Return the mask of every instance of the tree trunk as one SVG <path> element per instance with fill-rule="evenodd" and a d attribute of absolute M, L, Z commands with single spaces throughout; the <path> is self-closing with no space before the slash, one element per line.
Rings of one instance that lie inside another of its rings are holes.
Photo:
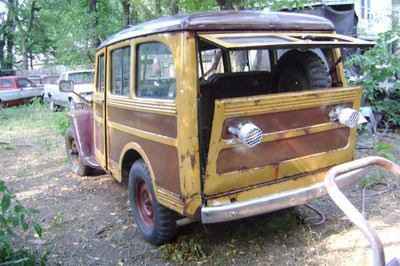
<path fill-rule="evenodd" d="M 179 10 L 179 7 L 178 6 L 179 0 L 172 0 L 171 3 L 170 9 L 170 13 L 171 15 L 175 15 L 178 14 Z"/>
<path fill-rule="evenodd" d="M 233 2 L 232 0 L 216 0 L 216 1 L 220 8 L 220 10 L 232 10 L 234 9 Z"/>
<path fill-rule="evenodd" d="M 4 50 L 5 46 L 5 42 L 4 40 L 0 40 L 0 69 L 4 68 L 4 63 L 5 57 Z"/>
<path fill-rule="evenodd" d="M 156 15 L 157 17 L 162 15 L 161 0 L 156 0 L 155 3 L 155 9 Z"/>
<path fill-rule="evenodd" d="M 13 52 L 14 46 L 14 35 L 16 27 L 15 21 L 16 11 L 16 5 L 14 0 L 8 0 L 7 4 L 8 12 L 7 11 L 6 32 L 5 34 L 6 38 L 6 58 L 4 66 L 4 69 L 10 70 L 13 68 L 14 60 Z"/>
<path fill-rule="evenodd" d="M 132 24 L 131 17 L 131 13 L 130 11 L 131 5 L 129 1 L 126 0 L 122 2 L 123 16 L 123 23 L 125 27 L 127 27 Z"/>
<path fill-rule="evenodd" d="M 97 6 L 98 0 L 90 0 L 89 3 L 89 9 L 90 13 L 93 17 L 92 22 L 92 26 L 93 28 L 97 28 L 98 26 L 98 10 Z M 93 36 L 92 39 L 92 47 L 95 49 L 100 45 L 101 41 L 99 37 L 97 36 Z"/>

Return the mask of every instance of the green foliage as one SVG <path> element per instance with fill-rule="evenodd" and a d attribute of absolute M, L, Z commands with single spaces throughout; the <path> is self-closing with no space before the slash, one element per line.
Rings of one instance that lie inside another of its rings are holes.
<path fill-rule="evenodd" d="M 12 238 L 16 237 L 16 231 L 18 228 L 26 231 L 32 226 L 39 237 L 42 237 L 42 229 L 40 225 L 31 219 L 32 215 L 39 213 L 34 209 L 26 208 L 17 200 L 15 196 L 7 187 L 4 181 L 0 181 L 0 200 L 1 204 L 0 215 L 0 247 L 5 246 L 11 247 L 12 243 Z"/>
<path fill-rule="evenodd" d="M 57 125 L 58 131 L 60 135 L 64 136 L 68 128 L 70 127 L 71 123 L 71 119 L 67 117 L 66 112 L 62 112 L 55 114 L 54 119 L 55 124 Z"/>
<path fill-rule="evenodd" d="M 390 93 L 398 99 L 400 98 L 400 58 L 393 55 L 393 54 L 388 44 L 389 40 L 399 36 L 396 32 L 390 31 L 380 35 L 375 46 L 367 51 L 363 54 L 355 54 L 346 60 L 346 67 L 359 66 L 362 74 L 361 78 L 354 83 L 363 85 L 364 89 L 363 94 L 373 109 L 373 110 L 384 115 L 384 121 L 397 125 L 400 125 L 400 105 L 398 100 L 393 100 L 387 99 L 387 90 L 384 84 L 390 84 L 394 86 L 390 89 Z"/>
<path fill-rule="evenodd" d="M 393 146 L 387 143 L 381 142 L 380 142 L 376 144 L 375 149 L 375 154 L 382 157 L 392 161 L 399 164 L 399 160 L 395 154 L 395 151 L 393 150 Z M 360 184 L 362 187 L 366 187 L 368 185 L 375 185 L 381 183 L 384 178 L 384 176 L 378 171 L 370 171 L 366 176 L 366 177 L 360 180 Z"/>
<path fill-rule="evenodd" d="M 4 181 L 0 181 L 0 206 L 1 204 L 0 213 L 0 263 L 14 261 L 18 261 L 20 265 L 34 265 L 38 263 L 42 265 L 46 262 L 46 253 L 38 262 L 37 254 L 26 250 L 14 250 L 13 245 L 13 239 L 20 235 L 20 231 L 27 232 L 31 227 L 39 238 L 41 238 L 43 233 L 42 227 L 31 218 L 39 212 L 34 209 L 24 207 L 16 198 L 14 194 L 8 189 Z"/>
<path fill-rule="evenodd" d="M 385 143 L 381 143 L 383 142 L 379 143 L 378 143 L 376 147 L 376 151 L 377 155 L 392 161 L 396 163 L 400 162 L 399 161 L 398 157 L 396 156 L 394 151 L 392 145 Z"/>
<path fill-rule="evenodd" d="M 315 2 L 308 0 L 274 0 L 272 1 L 267 1 L 267 7 L 271 10 L 278 10 L 276 11 L 283 10 L 287 10 L 302 9 Z"/>

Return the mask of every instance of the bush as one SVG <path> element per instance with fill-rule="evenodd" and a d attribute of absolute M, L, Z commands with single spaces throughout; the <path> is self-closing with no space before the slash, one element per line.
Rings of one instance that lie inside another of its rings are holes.
<path fill-rule="evenodd" d="M 359 84 L 363 85 L 364 91 L 363 91 L 365 99 L 374 111 L 383 115 L 383 121 L 387 122 L 394 125 L 400 125 L 400 110 L 399 106 L 400 92 L 400 56 L 395 56 L 389 44 L 391 40 L 399 36 L 397 32 L 390 31 L 380 35 L 375 46 L 367 51 L 363 54 L 355 54 L 349 57 L 346 61 L 346 66 L 351 67 L 356 66 L 360 67 L 361 77 L 357 81 L 353 81 L 354 84 Z"/>
<path fill-rule="evenodd" d="M 14 261 L 13 265 L 17 263 L 20 265 L 33 265 L 38 262 L 36 261 L 37 254 L 26 250 L 14 250 L 13 239 L 16 238 L 21 231 L 26 232 L 31 228 L 33 228 L 38 237 L 42 238 L 42 228 L 38 223 L 32 220 L 33 215 L 38 214 L 37 210 L 29 208 L 25 208 L 16 198 L 14 194 L 8 189 L 4 181 L 0 181 L 0 258 L 0 263 Z M 40 260 L 40 264 L 44 264 L 47 256 L 43 256 Z"/>

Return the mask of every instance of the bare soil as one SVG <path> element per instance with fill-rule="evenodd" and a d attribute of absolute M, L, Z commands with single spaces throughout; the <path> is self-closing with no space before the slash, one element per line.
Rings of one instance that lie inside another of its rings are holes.
<path fill-rule="evenodd" d="M 365 265 L 370 263 L 371 257 L 368 243 L 362 235 L 348 220 L 327 196 L 311 203 L 325 214 L 327 220 L 322 224 L 317 226 L 305 220 L 316 215 L 304 206 L 238 221 L 204 226 L 200 222 L 181 227 L 176 241 L 161 248 L 149 244 L 141 238 L 131 216 L 126 185 L 118 183 L 109 174 L 92 177 L 81 177 L 70 174 L 66 158 L 63 138 L 58 132 L 57 127 L 52 118 L 55 114 L 49 113 L 29 118 L 8 116 L 0 124 L 0 177 L 26 206 L 38 209 L 40 213 L 36 218 L 44 228 L 44 239 L 28 236 L 16 241 L 21 246 L 32 250 L 49 251 L 48 264 L 79 265 L 143 265 L 186 264 L 282 265 Z M 384 243 L 387 261 L 400 254 L 400 178 L 395 178 L 376 169 L 372 169 L 364 182 L 384 182 L 390 186 L 386 193 L 380 193 L 382 186 L 371 190 L 366 190 L 366 216 L 371 224 L 375 227 Z M 390 147 L 385 152 L 399 159 L 400 149 L 400 135 L 396 133 L 389 133 L 390 138 L 363 137 L 358 141 L 375 148 L 377 143 L 388 143 Z M 360 184 L 356 184 L 345 190 L 346 194 L 360 210 L 362 206 L 362 188 Z M 359 150 L 358 156 L 383 152 L 374 148 Z M 39 112 L 48 112 L 40 107 Z M 43 122 L 34 119 L 48 120 Z"/>

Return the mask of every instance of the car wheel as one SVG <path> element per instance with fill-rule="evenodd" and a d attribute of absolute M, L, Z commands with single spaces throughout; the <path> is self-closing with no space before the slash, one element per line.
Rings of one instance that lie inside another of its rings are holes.
<path fill-rule="evenodd" d="M 83 156 L 80 152 L 77 135 L 73 127 L 71 125 L 67 130 L 65 135 L 66 149 L 68 161 L 72 172 L 80 176 L 85 176 L 90 175 L 91 171 L 91 169 L 89 166 L 85 165 L 83 160 Z"/>
<path fill-rule="evenodd" d="M 48 102 L 49 110 L 50 110 L 54 112 L 58 110 L 57 109 L 56 105 L 55 105 L 52 97 L 50 97 L 48 98 Z"/>
<path fill-rule="evenodd" d="M 176 234 L 176 220 L 175 213 L 158 203 L 155 196 L 149 170 L 144 161 L 141 158 L 132 165 L 129 175 L 129 196 L 133 217 L 141 233 L 146 240 L 155 245 L 160 245 L 172 240 Z"/>
<path fill-rule="evenodd" d="M 68 103 L 68 109 L 67 107 L 68 111 L 74 111 L 76 109 L 76 105 L 74 101 L 75 100 L 70 100 Z"/>
<path fill-rule="evenodd" d="M 301 51 L 294 50 L 286 53 L 279 59 L 273 74 L 273 88 L 277 88 L 278 92 L 300 91 L 312 89 L 325 88 L 331 87 L 331 80 L 327 68 L 318 55 L 310 51 L 303 52 Z"/>

